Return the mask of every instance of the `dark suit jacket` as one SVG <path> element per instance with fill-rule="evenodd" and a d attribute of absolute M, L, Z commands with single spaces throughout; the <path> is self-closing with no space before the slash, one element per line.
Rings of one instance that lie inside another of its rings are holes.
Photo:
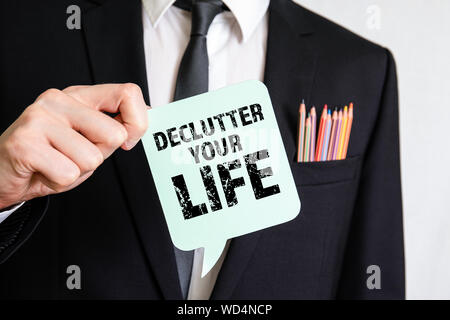
<path fill-rule="evenodd" d="M 212 299 L 323 299 L 346 298 L 367 299 L 404 297 L 404 267 L 396 73 L 392 55 L 386 50 L 289 1 L 273 0 L 270 5 L 267 56 L 264 81 L 269 90 L 302 204 L 301 213 L 294 221 L 233 239 L 212 295 Z M 0 298 L 180 299 L 181 295 L 172 245 L 142 145 L 138 144 L 131 152 L 118 150 L 98 168 L 92 177 L 75 189 L 65 193 L 32 200 L 0 225 Z M 141 2 L 137 0 L 82 0 L 12 1 L 1 2 L 0 127 L 2 133 L 40 93 L 51 87 L 62 89 L 70 85 L 112 82 L 133 82 L 140 85 L 149 104 L 142 36 Z M 311 163 L 295 163 L 298 104 L 303 97 L 308 105 L 342 105 L 355 102 L 355 117 L 346 160 Z M 82 30 L 66 29 L 66 7 L 76 3 L 82 8 Z M 74 264 L 81 267 L 82 290 L 68 290 L 66 286 L 66 267 Z M 381 290 L 368 290 L 366 268 L 377 264 L 381 270 Z"/>

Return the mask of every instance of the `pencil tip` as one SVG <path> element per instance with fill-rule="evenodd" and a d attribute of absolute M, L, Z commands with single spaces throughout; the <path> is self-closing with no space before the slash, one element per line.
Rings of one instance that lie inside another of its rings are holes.
<path fill-rule="evenodd" d="M 301 104 L 305 104 L 305 101 L 302 97 L 302 101 Z"/>
<path fill-rule="evenodd" d="M 305 106 L 303 103 L 301 105 L 300 103 L 299 112 L 305 112 Z"/>

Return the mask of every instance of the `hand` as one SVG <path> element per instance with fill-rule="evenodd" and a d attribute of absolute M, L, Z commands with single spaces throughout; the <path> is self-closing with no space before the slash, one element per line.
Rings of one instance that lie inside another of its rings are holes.
<path fill-rule="evenodd" d="M 147 109 L 140 88 L 133 84 L 103 84 L 91 86 L 74 86 L 62 90 L 50 89 L 41 94 L 0 137 L 0 209 L 37 197 L 67 191 L 77 186 L 87 179 L 102 162 L 120 147 L 125 150 L 131 150 L 147 130 Z M 101 111 L 113 113 L 120 112 L 114 119 Z"/>

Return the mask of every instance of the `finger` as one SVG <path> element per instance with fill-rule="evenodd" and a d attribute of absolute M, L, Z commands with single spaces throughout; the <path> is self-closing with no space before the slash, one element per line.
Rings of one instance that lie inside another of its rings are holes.
<path fill-rule="evenodd" d="M 104 84 L 85 87 L 73 88 L 66 91 L 66 93 L 88 106 L 96 110 L 105 111 L 112 113 L 120 112 L 123 126 L 127 129 L 128 138 L 122 147 L 127 150 L 131 149 L 139 140 L 145 132 L 148 126 L 147 111 L 148 108 L 144 101 L 140 88 L 134 84 L 128 83 L 126 84 Z"/>
<path fill-rule="evenodd" d="M 70 108 L 66 111 L 66 115 L 70 120 L 73 129 L 79 132 L 97 146 L 102 153 L 105 160 L 107 158 L 127 140 L 128 134 L 127 130 L 121 123 L 110 117 L 100 112 L 84 107 L 80 107 L 78 108 Z"/>
<path fill-rule="evenodd" d="M 104 160 L 126 141 L 128 134 L 126 129 L 122 124 L 103 113 L 90 108 L 70 95 L 57 91 L 50 91 L 50 93 L 45 94 L 37 100 L 39 105 L 49 110 L 49 114 L 54 117 L 60 122 L 64 123 L 69 127 L 79 132 L 98 147 L 102 153 Z"/>
<path fill-rule="evenodd" d="M 72 184 L 64 187 L 60 186 L 57 186 L 43 175 L 39 173 L 34 174 L 30 183 L 30 187 L 28 195 L 24 200 L 28 200 L 44 195 L 58 193 L 70 190 L 76 187 L 82 183 L 90 177 L 94 173 L 91 171 L 83 174 Z"/>
<path fill-rule="evenodd" d="M 80 176 L 80 170 L 76 164 L 63 154 L 49 145 L 32 146 L 31 148 L 35 148 L 39 150 L 29 150 L 33 157 L 34 158 L 28 160 L 33 172 L 38 172 L 48 180 L 49 185 L 55 192 L 59 192 L 74 183 Z"/>
<path fill-rule="evenodd" d="M 66 156 L 76 164 L 80 170 L 81 174 L 95 170 L 104 160 L 104 156 L 98 147 L 79 133 L 71 128 L 62 126 L 54 126 L 49 130 L 47 132 L 47 138 L 52 146 Z"/>

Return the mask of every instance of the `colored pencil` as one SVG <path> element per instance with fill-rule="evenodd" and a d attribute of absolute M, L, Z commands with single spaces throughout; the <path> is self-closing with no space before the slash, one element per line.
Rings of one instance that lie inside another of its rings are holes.
<path fill-rule="evenodd" d="M 315 161 L 320 161 L 322 148 L 323 144 L 323 140 L 325 125 L 325 123 L 327 115 L 327 105 L 325 105 L 323 109 L 322 114 L 320 119 L 319 132 L 318 130 L 317 146 L 315 152 Z"/>
<path fill-rule="evenodd" d="M 299 108 L 299 118 L 298 139 L 298 144 L 297 148 L 298 152 L 297 157 L 297 162 L 302 162 L 303 160 L 303 152 L 305 133 L 305 115 L 306 113 L 304 100 L 302 100 L 302 101 Z"/>
<path fill-rule="evenodd" d="M 316 111 L 314 105 L 311 109 L 310 116 L 311 114 L 311 139 L 310 144 L 309 159 L 310 161 L 314 161 L 315 150 L 316 140 L 316 128 L 317 124 Z"/>
<path fill-rule="evenodd" d="M 344 146 L 343 153 L 342 155 L 343 159 L 346 159 L 347 151 L 348 149 L 349 139 L 351 131 L 353 119 L 353 103 L 350 103 L 349 108 L 348 120 L 347 124 L 347 128 L 345 137 L 345 141 Z"/>
<path fill-rule="evenodd" d="M 322 150 L 320 157 L 320 161 L 325 161 L 327 158 L 327 154 L 329 141 L 330 137 L 331 129 L 331 121 L 332 123 L 331 116 L 331 110 L 328 110 L 324 133 L 323 141 L 323 145 Z"/>
<path fill-rule="evenodd" d="M 332 115 L 332 126 L 329 144 L 327 156 L 326 160 L 332 160 L 333 152 L 334 148 L 334 144 L 336 135 L 337 127 L 338 115 L 336 107 Z"/>
<path fill-rule="evenodd" d="M 348 107 L 346 106 L 344 107 L 343 116 L 341 130 L 339 141 L 338 151 L 337 160 L 341 160 L 342 159 L 343 151 L 345 140 L 347 126 L 348 116 Z"/>
<path fill-rule="evenodd" d="M 332 160 L 336 160 L 338 151 L 339 141 L 342 123 L 342 109 L 340 109 L 338 113 L 338 119 L 336 133 L 334 145 L 333 149 L 333 153 Z"/>
<path fill-rule="evenodd" d="M 305 138 L 304 155 L 304 159 L 303 157 L 304 162 L 308 162 L 309 160 L 309 150 L 311 131 L 311 119 L 309 114 L 306 120 L 306 129 Z"/>

